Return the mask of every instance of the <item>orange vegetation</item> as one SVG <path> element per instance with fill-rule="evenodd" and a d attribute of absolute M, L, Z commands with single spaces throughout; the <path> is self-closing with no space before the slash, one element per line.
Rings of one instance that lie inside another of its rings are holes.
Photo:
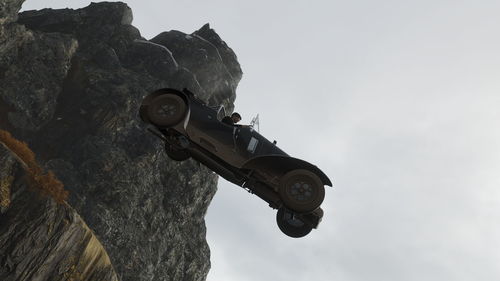
<path fill-rule="evenodd" d="M 28 174 L 31 185 L 41 191 L 43 194 L 48 195 L 55 199 L 58 203 L 62 203 L 67 200 L 69 193 L 64 189 L 64 185 L 56 177 L 52 171 L 45 173 L 38 163 L 36 162 L 34 153 L 25 142 L 22 142 L 14 138 L 9 132 L 0 129 L 0 142 L 2 143 L 18 157 L 24 163 L 22 163 Z"/>

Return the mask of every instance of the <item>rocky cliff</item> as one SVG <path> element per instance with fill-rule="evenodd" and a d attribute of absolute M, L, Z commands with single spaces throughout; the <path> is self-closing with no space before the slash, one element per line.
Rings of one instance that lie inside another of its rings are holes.
<path fill-rule="evenodd" d="M 0 131 L 0 161 L 1 165 L 0 173 L 0 280 L 88 280 L 111 281 L 118 280 L 107 253 L 92 231 L 88 227 L 74 209 L 64 202 L 55 202 L 53 192 L 50 197 L 42 187 L 33 182 L 33 176 L 26 164 L 26 159 L 22 156 L 26 151 L 13 150 L 4 144 L 5 131 Z"/>
<path fill-rule="evenodd" d="M 164 155 L 162 142 L 147 132 L 146 127 L 138 118 L 138 108 L 143 97 L 153 90 L 164 87 L 187 88 L 211 104 L 223 104 L 231 111 L 236 87 L 242 74 L 234 53 L 207 24 L 190 35 L 175 31 L 165 32 L 148 41 L 140 33 L 132 24 L 132 11 L 124 3 L 93 3 L 86 8 L 75 10 L 70 9 L 29 11 L 17 15 L 23 0 L 0 0 L 0 128 L 11 132 L 15 137 L 28 143 L 44 168 L 52 170 L 69 191 L 68 208 L 74 208 L 105 248 L 120 280 L 204 280 L 210 267 L 208 246 L 205 239 L 204 214 L 216 190 L 217 176 L 204 167 L 191 160 L 180 163 L 171 161 Z M 5 214 L 25 210 L 29 214 L 51 212 L 47 206 L 54 203 L 27 204 L 22 196 L 11 200 L 10 209 L 0 215 L 0 257 L 0 276 L 14 276 L 22 263 L 19 259 L 14 263 L 8 258 L 18 254 L 10 247 L 5 247 L 5 241 L 29 247 L 30 235 L 40 235 L 43 231 L 30 229 L 24 232 L 26 236 L 5 236 L 5 225 L 19 223 L 19 219 Z M 66 211 L 43 217 L 49 221 L 60 222 Z M 64 228 L 58 228 L 60 237 L 67 237 Z M 8 174 L 9 168 L 2 163 L 0 170 Z M 69 256 L 61 249 L 59 259 Z M 10 278 L 1 280 L 36 280 Z"/>

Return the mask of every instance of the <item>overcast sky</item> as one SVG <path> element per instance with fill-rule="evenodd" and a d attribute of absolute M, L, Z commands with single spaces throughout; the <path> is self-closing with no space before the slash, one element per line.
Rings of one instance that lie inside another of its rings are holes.
<path fill-rule="evenodd" d="M 244 74 L 237 91 L 236 110 L 243 114 L 243 124 L 259 112 L 262 133 L 291 155 L 314 163 L 333 179 L 335 188 L 328 188 L 324 204 L 325 216 L 320 227 L 305 238 L 294 239 L 284 236 L 275 225 L 275 213 L 260 199 L 221 179 L 218 192 L 209 209 L 207 219 L 208 239 L 212 253 L 209 281 L 341 280 L 345 281 L 390 280 L 454 280 L 500 280 L 500 51 L 500 1 L 389 0 L 319 1 L 235 1 L 171 1 L 126 1 L 133 10 L 134 24 L 148 40 L 161 32 L 175 29 L 189 34 L 208 22 L 236 53 Z M 24 3 L 23 9 L 78 7 L 87 6 L 90 1 L 31 1 Z"/>

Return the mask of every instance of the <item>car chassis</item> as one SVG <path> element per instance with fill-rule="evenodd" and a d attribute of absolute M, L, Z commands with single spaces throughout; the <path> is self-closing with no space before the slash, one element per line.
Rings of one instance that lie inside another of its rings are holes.
<path fill-rule="evenodd" d="M 323 211 L 320 207 L 325 195 L 324 185 L 332 186 L 330 179 L 317 167 L 303 160 L 291 157 L 276 146 L 276 142 L 271 142 L 261 135 L 251 126 L 229 125 L 221 121 L 225 114 L 223 106 L 214 107 L 207 105 L 187 89 L 180 90 L 165 88 L 153 92 L 143 99 L 140 109 L 140 116 L 143 121 L 155 127 L 147 129 L 164 141 L 166 154 L 173 160 L 182 161 L 192 158 L 203 164 L 227 180 L 256 195 L 268 203 L 271 208 L 278 209 L 276 219 L 279 229 L 288 236 L 298 238 L 309 234 L 313 228 L 317 228 L 323 216 Z"/>

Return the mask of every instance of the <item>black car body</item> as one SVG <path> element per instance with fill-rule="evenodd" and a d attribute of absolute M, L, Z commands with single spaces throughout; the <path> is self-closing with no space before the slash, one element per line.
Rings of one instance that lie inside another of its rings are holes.
<path fill-rule="evenodd" d="M 187 89 L 179 90 L 166 88 L 158 90 L 145 97 L 140 108 L 140 116 L 143 121 L 153 125 L 157 130 L 150 130 L 165 141 L 165 149 L 168 156 L 174 160 L 182 161 L 192 157 L 229 181 L 246 189 L 266 201 L 273 208 L 278 209 L 277 220 L 278 225 L 283 232 L 292 237 L 301 237 L 307 235 L 312 229 L 317 227 L 323 215 L 320 205 L 325 197 L 324 185 L 332 186 L 331 180 L 317 167 L 303 160 L 292 157 L 261 135 L 251 126 L 229 125 L 221 121 L 225 114 L 222 106 L 215 107 L 207 105 Z"/>

